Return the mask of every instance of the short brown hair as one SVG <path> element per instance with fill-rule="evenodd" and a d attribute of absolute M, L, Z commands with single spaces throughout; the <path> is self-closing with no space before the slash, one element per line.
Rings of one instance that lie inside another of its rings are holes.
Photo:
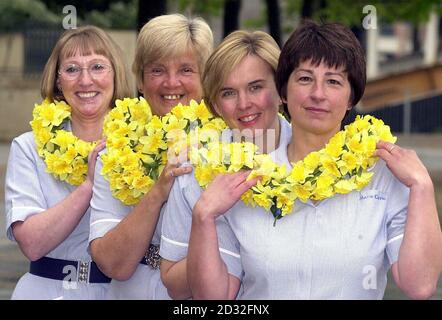
<path fill-rule="evenodd" d="M 347 27 L 341 24 L 335 23 L 327 23 L 320 25 L 313 21 L 309 20 L 305 20 L 300 24 L 287 41 L 282 49 L 276 73 L 276 86 L 279 94 L 283 99 L 287 99 L 287 82 L 292 72 L 304 61 L 311 60 L 313 65 L 319 65 L 322 61 L 329 67 L 344 67 L 347 74 L 351 89 L 350 104 L 354 107 L 362 97 L 365 89 L 366 81 L 366 68 L 365 55 L 360 43 L 351 30 Z"/>
<path fill-rule="evenodd" d="M 216 97 L 230 73 L 246 56 L 251 55 L 259 57 L 269 65 L 274 75 L 277 67 L 280 50 L 278 45 L 270 35 L 261 31 L 257 31 L 251 32 L 242 30 L 238 30 L 230 34 L 222 41 L 209 58 L 206 64 L 202 79 L 202 83 L 204 92 L 204 99 L 213 114 L 217 114 L 214 105 L 216 101 Z"/>
<path fill-rule="evenodd" d="M 105 56 L 111 62 L 114 75 L 114 90 L 112 100 L 113 103 L 116 99 L 121 99 L 132 96 L 134 92 L 127 76 L 128 72 L 128 68 L 125 62 L 120 48 L 110 37 L 106 32 L 99 28 L 94 26 L 84 26 L 76 29 L 69 29 L 63 33 L 57 42 L 45 66 L 42 77 L 41 86 L 41 94 L 42 98 L 64 100 L 63 93 L 57 88 L 57 77 L 59 65 L 61 59 L 73 56 L 78 52 L 82 55 L 89 55 L 93 53 Z"/>

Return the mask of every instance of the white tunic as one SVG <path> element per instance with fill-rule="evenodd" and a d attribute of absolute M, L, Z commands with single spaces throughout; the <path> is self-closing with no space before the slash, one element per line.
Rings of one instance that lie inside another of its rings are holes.
<path fill-rule="evenodd" d="M 60 181 L 47 172 L 45 163 L 37 154 L 33 133 L 28 131 L 12 141 L 8 162 L 5 185 L 6 229 L 7 236 L 10 240 L 15 241 L 11 226 L 15 221 L 24 221 L 29 217 L 40 213 L 54 206 L 67 197 L 76 187 Z M 26 273 L 19 281 L 12 295 L 12 299 L 104 299 L 109 284 L 96 283 L 92 284 L 78 283 L 67 286 L 62 281 L 45 278 Z M 89 228 L 90 207 L 79 221 L 79 223 L 68 237 L 54 249 L 46 255 L 48 257 L 74 261 L 78 260 L 90 262 L 91 258 L 87 251 Z M 70 130 L 69 123 L 65 130 Z"/>
<path fill-rule="evenodd" d="M 247 207 L 241 200 L 216 221 L 221 255 L 230 273 L 242 280 L 242 290 L 239 299 L 382 299 L 387 281 L 387 273 L 391 265 L 397 261 L 403 236 L 407 210 L 409 190 L 393 176 L 383 161 L 379 160 L 373 169 L 375 174 L 370 184 L 361 191 L 355 191 L 345 195 L 338 195 L 315 204 L 309 201 L 305 204 L 297 200 L 292 213 L 277 221 L 274 228 L 272 214 L 259 207 L 255 208 Z M 191 223 L 192 209 L 199 197 L 201 190 L 193 175 L 179 177 L 173 188 L 168 201 L 163 221 L 160 255 L 168 260 L 177 261 L 182 259 L 186 256 Z M 283 140 L 277 150 L 271 154 L 276 163 L 286 164 L 291 170 L 287 155 L 288 140 Z"/>
<path fill-rule="evenodd" d="M 190 174 L 177 177 L 173 186 L 166 205 L 163 219 L 161 237 L 160 256 L 171 261 L 179 261 L 186 258 L 191 226 L 192 210 L 202 191 L 193 174 Z M 219 237 L 220 251 L 224 259 L 231 260 L 229 272 L 239 278 L 241 277 L 242 269 L 233 262 L 238 261 L 239 255 L 235 252 L 239 251 L 238 243 L 229 237 Z M 274 158 L 281 148 L 285 148 L 289 142 L 291 137 L 291 125 L 284 119 L 280 117 L 280 124 L 281 130 L 279 147 L 274 151 L 269 154 Z M 226 219 L 222 216 L 217 219 L 218 235 L 230 232 L 230 225 L 219 222 Z M 241 205 L 247 209 L 241 200 L 235 205 Z"/>
<path fill-rule="evenodd" d="M 91 202 L 91 209 L 90 228 L 89 243 L 97 238 L 103 237 L 106 233 L 115 227 L 119 222 L 125 218 L 134 207 L 125 205 L 119 200 L 113 197 L 111 192 L 109 183 L 101 174 L 103 164 L 100 156 L 97 160 L 94 179 L 93 196 Z M 150 266 L 140 263 L 131 278 L 125 281 L 112 280 L 108 291 L 107 299 L 170 299 L 167 293 L 167 290 L 161 282 L 159 269 L 152 269 Z M 164 205 L 160 213 L 160 217 L 151 243 L 159 246 L 160 240 L 160 229 L 163 209 Z"/>

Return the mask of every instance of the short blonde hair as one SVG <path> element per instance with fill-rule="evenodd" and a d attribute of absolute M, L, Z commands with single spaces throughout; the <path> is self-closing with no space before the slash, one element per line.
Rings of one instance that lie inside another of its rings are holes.
<path fill-rule="evenodd" d="M 156 17 L 152 19 L 144 25 L 139 34 L 137 40 L 136 55 L 132 66 L 132 70 L 136 78 L 138 88 L 141 88 L 143 84 L 143 70 L 144 66 L 164 58 L 175 57 L 183 55 L 190 52 L 196 56 L 199 70 L 200 73 L 204 70 L 204 66 L 209 56 L 213 49 L 213 34 L 208 24 L 201 18 L 188 18 L 180 14 L 170 14 Z"/>
<path fill-rule="evenodd" d="M 280 49 L 275 40 L 267 33 L 260 31 L 251 32 L 240 30 L 231 33 L 222 41 L 209 58 L 205 67 L 202 79 L 202 83 L 204 92 L 204 99 L 210 109 L 214 114 L 218 115 L 214 107 L 217 96 L 227 78 L 234 68 L 248 55 L 254 55 L 259 57 L 263 60 L 268 63 L 272 70 L 274 76 L 277 68 Z"/>
<path fill-rule="evenodd" d="M 45 66 L 42 77 L 41 86 L 41 95 L 43 99 L 45 98 L 61 100 L 65 100 L 62 92 L 58 89 L 57 82 L 59 64 L 62 59 L 73 56 L 77 53 L 84 55 L 97 54 L 105 56 L 111 62 L 114 75 L 114 91 L 112 101 L 133 95 L 134 91 L 127 76 L 128 72 L 128 68 L 123 58 L 122 52 L 118 45 L 114 42 L 106 32 L 99 28 L 94 26 L 85 26 L 75 29 L 71 29 L 64 32 L 57 42 Z"/>

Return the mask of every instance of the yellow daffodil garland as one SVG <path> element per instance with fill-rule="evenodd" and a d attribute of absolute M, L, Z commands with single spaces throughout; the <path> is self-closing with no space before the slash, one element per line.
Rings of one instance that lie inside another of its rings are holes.
<path fill-rule="evenodd" d="M 70 132 L 61 129 L 62 124 L 70 119 L 71 111 L 71 107 L 63 101 L 52 101 L 46 99 L 40 105 L 36 103 L 33 112 L 33 119 L 30 124 L 33 131 L 38 154 L 44 161 L 47 167 L 47 172 L 50 173 L 59 180 L 64 181 L 72 185 L 79 185 L 86 179 L 88 168 L 88 156 L 90 152 L 95 146 L 96 142 L 86 142 L 76 137 Z"/>
<path fill-rule="evenodd" d="M 111 110 L 105 119 L 104 130 L 106 141 L 107 153 L 102 157 L 103 163 L 102 173 L 109 182 L 113 196 L 127 205 L 134 205 L 140 200 L 141 196 L 147 193 L 158 178 L 168 160 L 172 156 L 177 156 L 183 148 L 187 148 L 191 144 L 205 144 L 211 141 L 214 130 L 218 132 L 226 127 L 225 123 L 220 119 L 213 116 L 202 101 L 198 103 L 192 100 L 189 106 L 180 104 L 172 109 L 170 113 L 162 117 L 152 115 L 150 107 L 146 100 L 141 98 L 116 100 L 116 107 Z"/>
<path fill-rule="evenodd" d="M 287 172 L 286 167 L 274 163 L 269 155 L 256 155 L 256 149 L 247 144 L 212 145 L 192 151 L 192 161 L 196 166 L 195 175 L 201 187 L 205 188 L 214 178 L 219 173 L 234 172 L 244 169 L 254 169 L 249 176 L 248 180 L 258 175 L 262 177 L 254 188 L 242 195 L 242 200 L 248 205 L 253 207 L 257 205 L 262 207 L 273 214 L 275 221 L 292 212 L 295 200 L 299 199 L 305 203 L 308 199 L 321 200 L 331 197 L 336 194 L 345 194 L 355 190 L 360 190 L 369 183 L 373 173 L 366 170 L 375 164 L 378 159 L 374 154 L 376 147 L 376 143 L 380 140 L 395 142 L 397 138 L 392 136 L 389 126 L 385 125 L 383 121 L 368 115 L 364 117 L 357 116 L 356 120 L 332 137 L 323 149 L 309 154 L 302 160 L 294 164 L 291 171 Z"/>

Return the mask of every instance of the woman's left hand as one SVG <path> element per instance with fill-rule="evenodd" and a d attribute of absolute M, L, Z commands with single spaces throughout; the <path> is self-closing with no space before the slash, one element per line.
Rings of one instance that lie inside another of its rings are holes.
<path fill-rule="evenodd" d="M 383 159 L 386 163 L 388 167 L 398 180 L 408 187 L 419 185 L 425 183 L 431 182 L 430 176 L 426 168 L 421 161 L 414 150 L 406 149 L 392 143 L 384 141 L 378 141 L 375 155 Z"/>
<path fill-rule="evenodd" d="M 181 166 L 181 163 L 168 163 L 164 168 L 154 186 L 159 192 L 160 198 L 163 202 L 167 200 L 170 191 L 176 177 L 193 172 L 192 171 L 192 166 L 189 165 Z"/>

